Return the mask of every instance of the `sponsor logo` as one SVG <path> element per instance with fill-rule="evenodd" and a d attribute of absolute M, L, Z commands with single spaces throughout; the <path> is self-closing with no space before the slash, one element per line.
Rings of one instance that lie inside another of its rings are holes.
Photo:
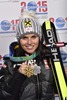
<path fill-rule="evenodd" d="M 1 29 L 5 31 L 9 30 L 11 26 L 11 23 L 7 20 L 3 20 L 1 23 Z"/>
<path fill-rule="evenodd" d="M 65 21 L 62 17 L 58 17 L 60 18 L 57 18 L 55 22 L 56 22 L 56 26 L 60 28 L 64 27 L 65 23 Z"/>
<path fill-rule="evenodd" d="M 63 51 L 61 51 L 61 55 L 63 63 L 67 63 L 67 53 Z"/>
<path fill-rule="evenodd" d="M 25 21 L 27 20 L 24 21 L 24 26 L 27 27 L 28 27 L 32 26 L 32 22 L 29 20 Z"/>
<path fill-rule="evenodd" d="M 16 25 L 18 24 L 19 20 L 20 19 L 15 19 L 14 21 L 14 19 L 10 21 L 6 20 L 4 20 L 0 22 L 0 34 L 7 33 L 16 33 Z"/>
<path fill-rule="evenodd" d="M 52 47 L 55 45 L 55 41 L 53 37 L 54 32 L 51 31 L 53 30 L 47 30 L 47 34 L 48 42 L 52 45 L 51 50 L 53 57 L 53 61 L 56 61 L 54 62 L 59 61 L 58 53 L 57 52 L 57 48 Z"/>
<path fill-rule="evenodd" d="M 30 12 L 30 10 L 35 11 L 37 10 L 37 4 L 33 1 L 32 1 L 27 4 L 27 8 Z"/>
<path fill-rule="evenodd" d="M 57 30 L 67 30 L 67 16 L 66 18 L 60 17 L 56 18 L 56 19 L 52 17 L 48 19 L 50 20 L 50 21 L 54 23 Z"/>

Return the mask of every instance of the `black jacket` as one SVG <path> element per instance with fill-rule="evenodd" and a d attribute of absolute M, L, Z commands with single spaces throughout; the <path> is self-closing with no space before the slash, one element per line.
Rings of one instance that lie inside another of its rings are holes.
<path fill-rule="evenodd" d="M 28 78 L 22 74 L 17 71 L 14 72 L 14 74 L 12 74 L 7 83 L 8 84 L 5 84 L 3 88 L 0 92 L 0 99 L 3 100 L 54 100 L 54 93 L 53 80 L 53 76 L 51 68 L 48 67 L 47 69 L 43 62 L 40 62 L 39 65 L 41 68 L 41 73 L 39 75 L 35 76 L 34 75 L 29 78 Z"/>

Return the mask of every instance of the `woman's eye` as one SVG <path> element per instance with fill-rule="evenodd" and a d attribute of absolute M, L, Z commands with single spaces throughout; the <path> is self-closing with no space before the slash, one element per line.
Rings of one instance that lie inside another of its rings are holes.
<path fill-rule="evenodd" d="M 22 37 L 22 39 L 27 39 L 27 37 Z"/>
<path fill-rule="evenodd" d="M 32 36 L 33 39 L 34 37 L 34 39 L 38 37 L 36 36 Z"/>

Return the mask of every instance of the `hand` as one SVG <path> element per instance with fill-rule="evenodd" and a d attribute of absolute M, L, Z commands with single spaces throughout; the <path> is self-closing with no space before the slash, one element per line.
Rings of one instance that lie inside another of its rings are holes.
<path fill-rule="evenodd" d="M 27 76 L 28 77 L 32 76 L 34 71 L 33 67 L 30 66 L 32 65 L 28 65 L 27 62 L 24 62 L 24 64 L 23 62 L 19 68 L 19 72 Z"/>
<path fill-rule="evenodd" d="M 27 66 L 27 62 L 23 62 L 19 68 L 20 69 L 18 69 L 20 73 L 25 74 L 25 69 Z"/>

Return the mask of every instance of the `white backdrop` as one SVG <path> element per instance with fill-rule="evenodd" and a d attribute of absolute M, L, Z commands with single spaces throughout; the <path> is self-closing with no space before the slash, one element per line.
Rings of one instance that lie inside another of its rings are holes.
<path fill-rule="evenodd" d="M 63 42 L 67 42 L 67 0 L 31 0 L 33 1 L 29 0 L 0 0 L 0 54 L 2 57 L 8 54 L 9 54 L 9 46 L 11 42 L 16 41 L 16 26 L 18 22 L 19 18 L 23 12 L 24 10 L 24 9 L 36 11 L 36 15 L 39 20 L 40 24 L 42 24 L 45 20 L 50 19 L 55 25 L 57 31 L 58 41 L 61 42 L 59 41 Z M 66 71 L 67 73 L 67 46 L 60 49 L 63 51 L 63 63 Z M 4 60 L 0 59 L 0 63 L 4 62 L 2 61 Z"/>
<path fill-rule="evenodd" d="M 66 12 L 67 8 L 67 0 L 34 0 L 36 1 L 32 0 L 33 1 L 29 0 L 0 0 L 0 55 L 5 56 L 3 55 L 9 54 L 9 44 L 17 39 L 15 38 L 16 32 L 16 25 L 18 22 L 18 20 L 21 14 L 23 13 L 24 9 L 36 11 L 36 15 L 38 18 L 40 23 L 42 24 L 45 20 L 50 19 L 55 25 L 57 32 L 58 37 L 58 41 L 65 42 L 67 42 L 67 10 Z M 64 53 L 64 55 L 66 58 L 64 61 L 66 65 L 67 62 L 67 46 L 65 47 L 62 48 L 62 49 Z"/>

